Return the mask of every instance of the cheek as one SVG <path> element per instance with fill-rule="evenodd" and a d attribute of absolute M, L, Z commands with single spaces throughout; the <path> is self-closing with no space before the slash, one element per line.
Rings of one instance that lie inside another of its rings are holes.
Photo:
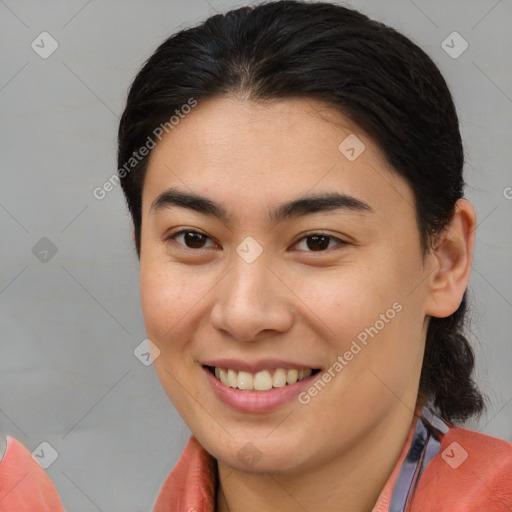
<path fill-rule="evenodd" d="M 187 352 L 191 334 L 193 330 L 190 324 L 194 317 L 195 307 L 199 307 L 198 301 L 204 293 L 200 290 L 195 281 L 191 281 L 183 271 L 179 269 L 178 265 L 168 262 L 164 263 L 141 258 L 140 275 L 140 291 L 141 303 L 147 337 L 157 346 L 160 352 L 153 365 L 162 386 L 171 401 L 185 418 L 184 410 L 190 405 L 186 394 L 182 391 L 191 387 L 190 379 L 194 364 L 193 358 Z"/>
<path fill-rule="evenodd" d="M 310 271 L 310 275 L 303 271 L 299 279 L 296 275 L 294 281 L 294 290 L 305 306 L 305 315 L 310 316 L 313 311 L 316 317 L 320 319 L 339 350 L 343 349 L 347 342 L 358 335 L 361 331 L 373 324 L 379 319 L 379 315 L 386 312 L 394 303 L 398 294 L 394 289 L 393 278 L 389 272 L 377 271 L 370 266 L 364 264 L 354 265 L 345 264 L 339 267 L 320 271 L 316 269 Z"/>
<path fill-rule="evenodd" d="M 410 380 L 419 376 L 424 350 L 424 343 L 422 335 L 423 317 L 415 302 L 403 300 L 392 302 L 393 294 L 389 295 L 389 303 L 383 301 L 382 306 L 367 304 L 372 314 L 366 316 L 364 324 L 358 326 L 358 331 L 349 340 L 345 340 L 344 352 L 345 360 L 351 358 L 342 371 L 346 387 L 342 392 L 349 396 L 357 396 L 357 402 L 371 404 L 377 407 L 395 402 L 399 398 L 407 403 L 404 393 L 413 393 L 414 383 Z"/>
<path fill-rule="evenodd" d="M 185 316 L 190 292 L 187 294 L 182 280 L 172 266 L 150 257 L 141 257 L 140 274 L 140 293 L 142 309 L 147 335 L 161 350 L 168 349 L 166 341 L 173 333 L 175 326 L 179 326 L 179 320 Z"/>
<path fill-rule="evenodd" d="M 190 327 L 191 322 L 196 320 L 201 307 L 201 302 L 215 283 L 206 272 L 199 272 L 196 267 L 187 268 L 183 265 L 168 261 L 164 262 L 149 258 L 145 259 L 141 258 L 140 273 L 140 292 L 142 311 L 148 337 L 161 348 L 168 349 L 185 344 L 192 331 Z"/>
<path fill-rule="evenodd" d="M 330 364 L 334 374 L 329 390 L 314 404 L 316 414 L 326 416 L 326 421 L 348 431 L 352 428 L 350 423 L 354 417 L 363 423 L 372 421 L 386 414 L 398 401 L 413 407 L 416 393 L 413 380 L 421 367 L 423 345 L 420 340 L 421 324 L 415 311 L 403 303 L 400 311 L 390 308 L 367 304 L 372 313 L 356 320 L 345 314 L 340 322 L 344 321 L 347 326 L 348 336 L 340 336 L 335 347 L 335 354 Z M 385 321 L 380 319 L 380 313 L 384 314 Z"/>
<path fill-rule="evenodd" d="M 335 361 L 337 357 L 346 355 L 347 364 L 343 371 L 346 376 L 351 375 L 351 381 L 356 382 L 369 367 L 385 377 L 393 387 L 398 387 L 406 372 L 416 366 L 416 361 L 421 355 L 421 338 L 424 315 L 421 304 L 421 294 L 409 294 L 410 290 L 403 279 L 404 265 L 398 265 L 396 259 L 387 260 L 383 257 L 379 262 L 357 270 L 351 269 L 345 273 L 322 280 L 323 286 L 319 282 L 307 292 L 305 287 L 302 292 L 307 298 L 306 302 L 317 314 L 329 330 L 333 354 L 331 358 Z"/>

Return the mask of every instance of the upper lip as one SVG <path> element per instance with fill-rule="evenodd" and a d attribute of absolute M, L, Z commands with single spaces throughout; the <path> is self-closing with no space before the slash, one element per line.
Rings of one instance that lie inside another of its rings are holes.
<path fill-rule="evenodd" d="M 263 359 L 253 362 L 249 362 L 233 359 L 217 359 L 213 360 L 204 361 L 200 364 L 207 366 L 232 369 L 236 371 L 244 371 L 252 373 L 256 373 L 260 371 L 276 368 L 291 369 L 316 369 L 317 367 L 300 363 L 287 361 L 279 359 Z"/>

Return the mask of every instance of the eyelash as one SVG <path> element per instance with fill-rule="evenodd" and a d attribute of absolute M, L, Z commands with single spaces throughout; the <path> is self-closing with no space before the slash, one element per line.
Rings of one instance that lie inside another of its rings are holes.
<path fill-rule="evenodd" d="M 300 239 L 293 245 L 295 245 L 304 240 L 311 237 L 318 236 L 326 237 L 327 238 L 338 241 L 340 246 L 348 245 L 348 243 L 338 238 L 328 234 L 321 232 L 314 232 L 304 236 Z M 177 236 L 187 233 L 192 233 L 200 235 L 206 238 L 211 240 L 211 238 L 204 234 L 198 231 L 191 229 L 184 229 L 173 234 L 169 236 L 165 239 L 166 241 L 175 240 Z M 324 253 L 332 249 L 332 247 L 324 250 L 314 251 L 306 251 L 304 252 L 319 253 Z M 201 248 L 197 249 L 188 247 L 183 244 L 178 244 L 187 249 L 193 251 L 198 251 L 206 248 Z"/>

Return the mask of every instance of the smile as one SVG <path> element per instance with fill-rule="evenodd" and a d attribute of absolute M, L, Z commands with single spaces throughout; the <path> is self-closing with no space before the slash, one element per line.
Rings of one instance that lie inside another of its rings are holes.
<path fill-rule="evenodd" d="M 268 391 L 274 388 L 281 388 L 299 382 L 320 371 L 317 369 L 304 369 L 276 368 L 263 370 L 253 373 L 246 371 L 239 371 L 229 368 L 205 366 L 215 377 L 219 381 L 226 386 L 240 390 L 247 391 Z"/>

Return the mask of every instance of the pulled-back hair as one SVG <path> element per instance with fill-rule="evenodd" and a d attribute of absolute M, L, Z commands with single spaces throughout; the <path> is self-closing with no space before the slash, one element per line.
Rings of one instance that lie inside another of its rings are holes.
<path fill-rule="evenodd" d="M 146 62 L 131 85 L 118 133 L 118 166 L 121 183 L 134 224 L 136 250 L 140 254 L 142 188 L 150 154 L 134 161 L 133 154 L 154 137 L 156 127 L 168 124 L 172 115 L 191 102 L 226 95 L 233 95 L 255 102 L 263 102 L 282 98 L 301 97 L 320 100 L 354 121 L 374 140 L 391 166 L 412 187 L 423 256 L 434 247 L 437 237 L 447 226 L 454 212 L 456 201 L 463 197 L 463 149 L 455 107 L 447 84 L 431 58 L 410 40 L 395 30 L 354 10 L 327 2 L 309 3 L 286 0 L 235 9 L 224 14 L 214 15 L 198 26 L 179 31 L 163 42 Z M 457 312 L 445 318 L 430 318 L 417 403 L 428 407 L 451 422 L 463 421 L 485 409 L 484 398 L 473 381 L 474 353 L 463 332 L 467 302 L 466 291 Z M 130 161 L 136 162 L 129 168 L 125 164 Z"/>

